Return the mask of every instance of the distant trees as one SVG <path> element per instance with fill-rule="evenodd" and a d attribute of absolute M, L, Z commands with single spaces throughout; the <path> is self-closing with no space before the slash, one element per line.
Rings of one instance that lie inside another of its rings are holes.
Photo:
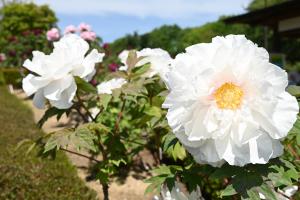
<path fill-rule="evenodd" d="M 229 25 L 225 24 L 221 21 L 216 21 L 218 22 L 208 23 L 199 27 L 183 29 L 176 25 L 165 25 L 161 27 L 157 28 L 150 32 L 142 35 L 135 33 L 131 35 L 127 35 L 124 37 L 117 40 L 111 44 L 111 48 L 114 52 L 118 53 L 124 49 L 139 49 L 148 47 L 153 48 L 161 48 L 168 51 L 173 56 L 183 51 L 186 47 L 197 43 L 204 42 L 209 42 L 214 37 L 218 35 L 237 34 L 244 34 L 250 39 L 255 41 L 260 44 L 263 44 L 263 38 L 262 36 L 263 32 L 262 28 L 252 28 L 246 25 Z"/>
<path fill-rule="evenodd" d="M 134 48 L 139 49 L 147 47 L 154 48 L 161 48 L 168 51 L 173 56 L 178 53 L 183 52 L 186 47 L 195 44 L 203 42 L 210 42 L 213 37 L 231 34 L 244 34 L 249 39 L 255 42 L 260 46 L 264 46 L 264 32 L 263 27 L 257 26 L 257 27 L 241 24 L 226 24 L 221 20 L 225 17 L 223 16 L 217 22 L 208 23 L 198 27 L 189 28 L 183 29 L 176 25 L 165 25 L 145 34 L 139 35 L 136 33 L 124 37 L 117 40 L 111 44 L 112 51 L 118 53 L 123 49 L 132 49 Z M 299 49 L 300 45 L 300 40 L 284 38 L 282 45 L 282 52 L 286 54 L 288 60 L 292 63 L 299 61 L 300 57 Z M 253 0 L 246 9 L 250 11 L 265 7 L 264 0 Z M 265 5 L 269 6 L 287 1 L 288 0 L 266 0 L 267 4 Z M 269 45 L 269 49 L 272 49 L 272 42 L 273 34 L 270 29 L 268 32 Z"/>
<path fill-rule="evenodd" d="M 247 10 L 249 11 L 253 11 L 259 9 L 260 9 L 270 6 L 281 3 L 288 1 L 289 0 L 254 0 L 248 5 Z"/>
<path fill-rule="evenodd" d="M 42 30 L 46 30 L 53 26 L 57 21 L 55 14 L 47 5 L 38 6 L 33 3 L 8 3 L 0 10 L 0 14 L 2 18 L 0 22 L 0 30 L 1 36 L 6 35 L 18 35 L 25 31 L 38 29 Z"/>

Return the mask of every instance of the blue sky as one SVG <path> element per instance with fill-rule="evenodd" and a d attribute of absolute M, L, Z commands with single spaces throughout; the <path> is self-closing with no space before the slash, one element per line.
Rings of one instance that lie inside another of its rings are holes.
<path fill-rule="evenodd" d="M 136 31 L 139 33 L 143 33 L 148 32 L 155 28 L 165 24 L 177 24 L 182 27 L 189 27 L 198 26 L 208 22 L 215 21 L 222 15 L 226 15 L 243 13 L 250 0 L 143 0 L 59 0 L 35 0 L 33 1 L 39 4 L 49 4 L 51 8 L 55 11 L 59 21 L 58 25 L 63 30 L 65 26 L 72 24 L 77 25 L 82 22 L 91 24 L 92 28 L 98 35 L 102 37 L 105 42 L 110 42 L 129 33 Z"/>

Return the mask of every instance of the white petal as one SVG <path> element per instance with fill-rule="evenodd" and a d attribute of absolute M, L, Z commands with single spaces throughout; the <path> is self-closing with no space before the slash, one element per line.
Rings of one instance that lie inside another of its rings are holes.
<path fill-rule="evenodd" d="M 128 57 L 129 51 L 128 50 L 124 50 L 118 55 L 120 56 L 118 56 L 122 63 L 126 66 L 127 65 L 126 62 Z"/>
<path fill-rule="evenodd" d="M 275 139 L 278 139 L 286 136 L 287 134 L 292 128 L 297 119 L 297 115 L 299 111 L 299 106 L 297 101 L 295 97 L 291 96 L 289 93 L 285 92 L 279 96 L 279 101 L 274 110 L 275 111 L 272 120 L 278 131 L 278 133 L 274 132 L 273 135 L 271 131 L 270 135 Z"/>
<path fill-rule="evenodd" d="M 124 79 L 122 78 L 114 78 L 109 81 L 103 82 L 97 86 L 98 94 L 112 94 L 112 91 L 116 89 L 120 88 L 125 84 L 128 82 Z"/>
<path fill-rule="evenodd" d="M 290 130 L 292 129 L 293 125 L 296 121 L 298 112 L 299 112 L 299 108 L 298 103 L 295 97 L 292 96 L 286 92 L 284 92 L 278 96 L 278 102 L 273 107 L 273 111 L 272 115 L 267 115 L 263 108 L 259 111 L 255 111 L 254 113 L 255 117 L 262 127 L 265 130 L 275 139 L 279 139 L 285 137 L 289 131 Z"/>
<path fill-rule="evenodd" d="M 54 52 L 57 51 L 62 51 L 69 50 L 69 54 L 72 55 L 72 54 L 77 56 L 80 55 L 85 55 L 89 48 L 89 47 L 88 43 L 79 36 L 75 34 L 67 34 L 57 42 L 55 42 L 53 43 L 54 47 Z"/>
<path fill-rule="evenodd" d="M 101 62 L 102 62 L 103 58 L 105 54 L 103 53 L 97 53 L 99 52 L 95 49 L 94 49 L 84 58 L 81 69 L 82 68 L 83 69 L 82 71 L 78 70 L 74 71 L 74 75 L 83 78 L 88 76 L 94 72 L 95 68 L 95 64 Z"/>
<path fill-rule="evenodd" d="M 192 120 L 188 121 L 184 127 L 186 132 L 189 133 L 188 138 L 188 140 L 193 141 L 197 141 L 203 139 L 207 139 L 212 137 L 212 134 L 208 132 L 204 123 L 204 120 L 207 114 L 209 108 L 208 107 L 204 107 L 200 108 L 199 107 L 195 109 L 193 113 Z"/>
<path fill-rule="evenodd" d="M 33 100 L 33 104 L 39 109 L 44 109 L 46 100 L 43 94 L 43 90 L 41 89 L 39 90 L 38 90 L 34 96 Z"/>
<path fill-rule="evenodd" d="M 59 100 L 50 100 L 50 103 L 51 105 L 60 109 L 66 109 L 70 108 L 73 104 L 72 101 L 76 93 L 77 87 L 75 82 L 74 79 L 71 83 L 71 85 L 61 93 L 61 96 Z"/>
<path fill-rule="evenodd" d="M 208 139 L 199 147 L 201 148 L 194 148 L 186 147 L 187 149 L 193 156 L 197 163 L 208 163 L 212 165 L 213 166 L 219 166 L 223 164 L 224 162 L 225 161 L 221 159 L 217 153 L 214 140 Z"/>
<path fill-rule="evenodd" d="M 28 74 L 22 81 L 22 85 L 23 89 L 27 95 L 28 96 L 29 96 L 36 92 L 38 89 L 43 87 L 47 85 L 51 80 L 47 79 L 49 78 L 38 77 L 31 74 Z"/>
<path fill-rule="evenodd" d="M 31 96 L 33 94 L 38 90 L 37 86 L 33 85 L 31 82 L 31 80 L 36 76 L 34 76 L 31 74 L 27 75 L 22 81 L 22 87 L 25 92 L 27 96 Z"/>
<path fill-rule="evenodd" d="M 44 89 L 44 94 L 46 98 L 50 100 L 54 100 L 56 101 L 60 99 L 61 98 L 61 94 L 68 88 L 73 84 L 74 80 L 72 76 L 68 75 L 60 79 L 53 81 L 47 85 Z"/>
<path fill-rule="evenodd" d="M 31 62 L 28 58 L 24 63 L 23 66 L 32 72 L 34 72 L 39 75 L 41 75 L 45 74 L 46 70 L 43 65 L 44 65 L 45 55 L 43 52 L 37 51 L 33 51 L 33 58 Z"/>

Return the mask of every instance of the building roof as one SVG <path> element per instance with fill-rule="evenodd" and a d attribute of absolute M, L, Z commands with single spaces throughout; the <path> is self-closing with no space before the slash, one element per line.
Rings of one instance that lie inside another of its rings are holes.
<path fill-rule="evenodd" d="M 265 8 L 257 10 L 244 14 L 227 18 L 223 20 L 226 23 L 243 23 L 253 25 L 259 25 L 270 26 L 272 27 L 277 26 L 278 22 L 287 19 L 291 18 L 300 17 L 300 0 L 291 0 L 286 2 Z"/>

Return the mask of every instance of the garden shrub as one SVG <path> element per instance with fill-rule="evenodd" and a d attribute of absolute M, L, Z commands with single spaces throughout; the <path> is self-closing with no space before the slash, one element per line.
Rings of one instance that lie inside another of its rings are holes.
<path fill-rule="evenodd" d="M 45 5 L 39 6 L 33 3 L 17 2 L 14 1 L 6 4 L 0 9 L 0 13 L 2 17 L 0 21 L 0 45 L 1 53 L 5 53 L 6 59 L 4 62 L 0 62 L 0 66 L 5 67 L 21 67 L 25 59 L 30 58 L 32 50 L 40 50 L 46 53 L 49 52 L 51 46 L 48 42 L 46 38 L 46 32 L 50 27 L 54 26 L 57 21 L 55 14 L 49 7 Z"/>
<path fill-rule="evenodd" d="M 25 139 L 32 139 L 37 138 L 45 134 L 36 128 L 32 111 L 14 95 L 10 94 L 6 87 L 2 86 L 0 89 L 0 137 L 0 149 L 1 153 L 0 160 L 0 199 L 18 199 L 35 200 L 39 199 L 48 200 L 96 200 L 96 193 L 85 186 L 82 180 L 78 178 L 76 169 L 69 161 L 65 154 L 61 153 L 57 154 L 56 160 L 48 159 L 42 159 L 35 156 L 39 153 L 37 149 L 31 154 L 26 153 L 28 146 L 25 146 L 18 150 L 16 148 L 19 142 Z"/>
<path fill-rule="evenodd" d="M 12 84 L 12 85 L 20 87 L 21 85 L 22 78 L 20 70 L 22 68 L 0 68 L 0 74 L 2 73 L 4 79 L 6 84 Z"/>
<path fill-rule="evenodd" d="M 6 81 L 5 80 L 3 71 L 0 70 L 0 85 L 5 85 Z"/>

